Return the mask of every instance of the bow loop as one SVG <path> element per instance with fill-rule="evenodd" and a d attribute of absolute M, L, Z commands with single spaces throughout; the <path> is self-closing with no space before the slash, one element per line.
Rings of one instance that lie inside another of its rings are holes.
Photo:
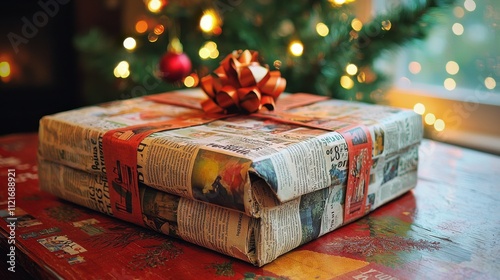
<path fill-rule="evenodd" d="M 286 80 L 282 78 L 279 71 L 270 71 L 258 62 L 258 52 L 254 51 L 246 50 L 244 51 L 234 51 L 222 60 L 219 67 L 211 74 L 202 78 L 201 85 L 202 90 L 206 93 L 209 98 L 201 104 L 206 113 L 233 113 L 241 111 L 247 113 L 255 113 L 263 107 L 273 111 L 277 97 L 285 90 L 286 84 Z"/>

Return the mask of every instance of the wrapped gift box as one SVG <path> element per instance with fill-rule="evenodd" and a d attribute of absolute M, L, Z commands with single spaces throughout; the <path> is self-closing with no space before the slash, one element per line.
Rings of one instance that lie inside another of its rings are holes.
<path fill-rule="evenodd" d="M 422 137 L 421 116 L 411 111 L 383 106 L 335 100 L 304 94 L 281 95 L 275 111 L 261 111 L 256 114 L 225 115 L 204 113 L 199 106 L 204 97 L 200 90 L 188 90 L 154 95 L 82 108 L 45 117 L 40 121 L 39 144 L 40 188 L 73 202 L 134 223 L 160 231 L 261 266 L 296 247 L 360 217 L 415 186 L 419 144 Z"/>

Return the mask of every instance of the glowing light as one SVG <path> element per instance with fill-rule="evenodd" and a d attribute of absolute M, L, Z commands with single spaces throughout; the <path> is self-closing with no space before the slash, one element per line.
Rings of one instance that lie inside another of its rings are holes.
<path fill-rule="evenodd" d="M 187 76 L 184 80 L 183 82 L 186 87 L 193 87 L 195 84 L 195 79 L 191 76 Z"/>
<path fill-rule="evenodd" d="M 364 83 L 366 80 L 366 76 L 365 72 L 360 72 L 357 77 L 358 82 L 360 83 Z"/>
<path fill-rule="evenodd" d="M 152 42 L 156 42 L 158 40 L 158 36 L 152 33 L 151 32 L 148 36 L 148 41 L 154 43 Z"/>
<path fill-rule="evenodd" d="M 118 63 L 118 64 L 114 69 L 114 76 L 118 78 L 127 78 L 130 74 L 129 67 L 129 63 L 126 61 L 122 61 Z"/>
<path fill-rule="evenodd" d="M 199 52 L 199 56 L 203 59 L 208 59 L 210 56 L 210 52 L 207 48 L 203 47 L 201 48 L 200 48 Z"/>
<path fill-rule="evenodd" d="M 452 26 L 452 31 L 455 35 L 459 36 L 463 34 L 464 30 L 464 28 L 462 24 L 458 23 L 454 23 Z"/>
<path fill-rule="evenodd" d="M 448 74 L 453 75 L 457 74 L 459 71 L 459 66 L 457 62 L 453 61 L 448 61 L 446 65 L 446 70 Z"/>
<path fill-rule="evenodd" d="M 420 115 L 423 115 L 425 112 L 425 105 L 421 103 L 416 103 L 413 108 L 414 112 Z"/>
<path fill-rule="evenodd" d="M 273 62 L 273 66 L 277 69 L 280 69 L 282 65 L 282 62 L 280 60 L 276 60 Z"/>
<path fill-rule="evenodd" d="M 352 79 L 349 76 L 345 76 L 345 75 L 340 78 L 340 83 L 343 88 L 347 89 L 351 89 L 354 85 L 354 83 Z"/>
<path fill-rule="evenodd" d="M 10 65 L 7 61 L 4 61 L 0 62 L 0 77 L 3 78 L 7 78 L 9 77 L 11 73 L 11 69 Z"/>
<path fill-rule="evenodd" d="M 383 30 L 387 31 L 391 29 L 392 25 L 391 21 L 387 20 L 383 20 L 385 21 L 382 21 L 382 30 Z"/>
<path fill-rule="evenodd" d="M 208 56 L 212 59 L 215 59 L 219 57 L 219 52 L 216 48 L 216 50 L 210 52 L 210 56 Z"/>
<path fill-rule="evenodd" d="M 217 48 L 217 44 L 215 42 L 211 41 L 208 41 L 200 48 L 199 52 L 199 56 L 203 59 L 207 59 L 209 58 L 214 59 L 218 57 L 219 56 L 219 52 Z"/>
<path fill-rule="evenodd" d="M 350 75 L 355 75 L 357 73 L 358 69 L 358 67 L 354 64 L 348 64 L 346 67 L 346 72 Z"/>
<path fill-rule="evenodd" d="M 157 35 L 161 35 L 164 31 L 164 26 L 161 24 L 157 24 L 159 25 L 156 25 L 153 31 L 154 34 Z"/>
<path fill-rule="evenodd" d="M 444 121 L 440 119 L 436 119 L 434 123 L 434 129 L 437 131 L 443 131 L 445 128 L 445 123 Z"/>
<path fill-rule="evenodd" d="M 303 42 L 297 41 L 292 41 L 289 47 L 290 52 L 295 56 L 301 56 L 303 53 L 304 47 L 302 43 Z"/>
<path fill-rule="evenodd" d="M 465 14 L 465 13 L 464 9 L 458 6 L 453 9 L 453 14 L 454 12 L 455 17 L 460 18 L 462 18 Z"/>
<path fill-rule="evenodd" d="M 206 10 L 200 20 L 199 25 L 200 27 L 203 32 L 213 32 L 215 28 L 219 25 L 218 19 L 215 12 L 212 10 Z"/>
<path fill-rule="evenodd" d="M 123 42 L 123 45 L 125 49 L 130 50 L 130 51 L 135 49 L 137 44 L 135 39 L 131 37 L 127 37 Z"/>
<path fill-rule="evenodd" d="M 449 90 L 450 91 L 454 90 L 456 88 L 456 84 L 455 80 L 451 78 L 447 78 L 446 80 L 445 78 L 444 85 L 445 89 Z"/>
<path fill-rule="evenodd" d="M 342 5 L 346 3 L 346 0 L 330 0 L 331 3 L 337 5 Z"/>
<path fill-rule="evenodd" d="M 351 23 L 351 27 L 356 31 L 360 31 L 362 29 L 363 25 L 361 21 L 359 19 L 355 18 L 354 18 Z"/>
<path fill-rule="evenodd" d="M 148 10 L 153 13 L 157 13 L 160 12 L 161 8 L 162 8 L 163 4 L 161 0 L 150 0 L 147 5 Z"/>
<path fill-rule="evenodd" d="M 474 0 L 466 0 L 464 3 L 464 7 L 467 11 L 471 12 L 475 10 L 476 8 L 476 4 Z"/>
<path fill-rule="evenodd" d="M 142 20 L 141 20 L 136 23 L 135 28 L 136 32 L 141 33 L 139 34 L 146 32 L 148 28 L 148 25 L 146 21 Z"/>
<path fill-rule="evenodd" d="M 319 22 L 316 26 L 316 31 L 320 36 L 324 37 L 328 35 L 329 33 L 329 29 L 325 23 Z"/>
<path fill-rule="evenodd" d="M 204 47 L 208 49 L 210 51 L 218 50 L 217 49 L 217 45 L 216 43 L 212 41 L 209 41 L 205 43 Z"/>
<path fill-rule="evenodd" d="M 485 77 L 484 83 L 486 88 L 490 90 L 492 90 L 496 87 L 496 83 L 495 79 L 491 77 L 487 77 L 486 79 Z"/>
<path fill-rule="evenodd" d="M 427 113 L 429 114 L 426 114 L 424 119 L 425 123 L 429 125 L 433 125 L 435 123 L 436 119 L 435 115 L 431 113 Z"/>
<path fill-rule="evenodd" d="M 421 70 L 421 64 L 419 62 L 413 61 L 411 62 L 410 62 L 408 67 L 409 71 L 413 74 L 418 74 Z"/>

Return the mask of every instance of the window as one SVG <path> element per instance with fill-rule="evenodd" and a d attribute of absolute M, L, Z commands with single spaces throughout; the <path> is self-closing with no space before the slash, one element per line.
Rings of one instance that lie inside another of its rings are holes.
<path fill-rule="evenodd" d="M 426 137 L 495 153 L 500 153 L 500 7 L 500 0 L 466 0 L 456 2 L 452 8 L 442 11 L 437 19 L 438 23 L 434 26 L 426 39 L 407 46 L 398 54 L 397 65 L 393 74 L 394 86 L 387 96 L 388 104 L 410 108 L 423 115 L 425 125 Z M 382 4 L 376 1 L 379 11 Z"/>

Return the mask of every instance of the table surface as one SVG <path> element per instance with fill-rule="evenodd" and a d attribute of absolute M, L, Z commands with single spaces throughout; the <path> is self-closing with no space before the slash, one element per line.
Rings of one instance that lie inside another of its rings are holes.
<path fill-rule="evenodd" d="M 92 279 L 201 279 L 468 279 L 500 279 L 500 157 L 424 139 L 420 148 L 419 179 L 416 188 L 376 210 L 367 216 L 327 234 L 280 257 L 272 263 L 259 268 L 198 246 L 126 223 L 66 202 L 38 189 L 36 160 L 37 134 L 17 134 L 0 137 L 0 210 L 8 207 L 9 195 L 7 191 L 8 169 L 15 169 L 16 187 L 15 191 L 16 215 L 23 214 L 23 219 L 19 218 L 15 232 L 15 245 L 16 273 L 8 272 L 4 261 L 12 250 L 7 243 L 9 235 L 6 218 L 0 224 L 3 271 L 0 273 L 12 279 L 22 276 L 21 267 L 37 278 Z M 71 255 L 47 243 L 51 236 L 64 236 L 84 249 L 77 255 Z M 93 218 L 98 222 L 89 228 L 79 227 L 76 222 Z"/>

